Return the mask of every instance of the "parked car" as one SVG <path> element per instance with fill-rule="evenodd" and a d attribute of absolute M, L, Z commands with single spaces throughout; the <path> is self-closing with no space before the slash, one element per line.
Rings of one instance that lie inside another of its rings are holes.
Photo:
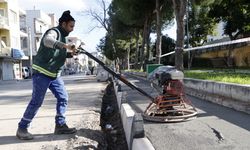
<path fill-rule="evenodd" d="M 29 78 L 30 74 L 29 68 L 27 67 L 22 67 L 22 75 L 23 79 L 25 79 Z"/>
<path fill-rule="evenodd" d="M 104 69 L 101 67 L 99 67 L 97 71 L 97 73 L 96 77 L 97 81 L 103 82 L 108 80 L 109 76 L 110 76 L 108 72 Z"/>

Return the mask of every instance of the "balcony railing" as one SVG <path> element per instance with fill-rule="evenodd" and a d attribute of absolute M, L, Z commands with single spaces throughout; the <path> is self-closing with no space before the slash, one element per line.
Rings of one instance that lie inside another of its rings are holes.
<path fill-rule="evenodd" d="M 11 48 L 7 47 L 3 48 L 1 48 L 0 51 L 0 56 L 11 56 Z"/>
<path fill-rule="evenodd" d="M 0 16 L 0 28 L 8 28 L 9 27 L 8 18 L 3 16 Z"/>

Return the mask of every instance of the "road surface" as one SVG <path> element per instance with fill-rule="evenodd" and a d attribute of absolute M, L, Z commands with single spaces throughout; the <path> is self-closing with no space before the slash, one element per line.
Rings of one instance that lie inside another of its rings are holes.
<path fill-rule="evenodd" d="M 31 97 L 32 84 L 31 80 L 13 81 L 1 81 L 0 84 L 0 150 L 57 150 L 61 149 L 63 150 L 70 149 L 97 149 L 104 150 L 106 146 L 105 143 L 105 137 L 99 125 L 100 112 L 103 93 L 101 92 L 106 87 L 107 83 L 101 82 L 97 82 L 94 76 L 86 76 L 79 74 L 77 75 L 63 76 L 66 88 L 69 94 L 69 101 L 68 110 L 66 113 L 67 124 L 71 127 L 73 126 L 77 128 L 77 133 L 72 135 L 54 135 L 55 120 L 54 119 L 56 112 L 55 113 L 56 100 L 51 92 L 47 92 L 44 102 L 34 119 L 29 130 L 35 136 L 33 141 L 23 141 L 18 139 L 15 137 L 17 126 Z"/>
<path fill-rule="evenodd" d="M 250 150 L 250 115 L 240 112 L 206 101 L 192 97 L 188 97 L 192 102 L 198 111 L 198 117 L 195 119 L 190 121 L 177 123 L 158 123 L 146 121 L 144 119 L 144 127 L 146 135 L 152 143 L 156 150 Z M 151 101 L 146 97 L 141 95 L 136 91 L 131 89 L 127 86 L 121 83 L 122 87 L 122 91 L 127 93 L 127 100 L 134 110 L 139 113 L 143 113 L 144 111 Z M 130 81 L 135 84 L 142 89 L 153 96 L 157 95 L 157 92 L 150 85 L 150 83 L 135 77 L 127 76 L 126 78 Z M 225 139 L 220 140 L 221 136 Z"/>

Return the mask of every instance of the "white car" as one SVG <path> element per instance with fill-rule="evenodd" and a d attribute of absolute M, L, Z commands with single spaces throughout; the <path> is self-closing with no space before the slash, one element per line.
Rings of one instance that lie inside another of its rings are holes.
<path fill-rule="evenodd" d="M 22 75 L 23 79 L 25 79 L 29 78 L 30 74 L 30 72 L 28 68 L 29 67 L 22 67 Z"/>
<path fill-rule="evenodd" d="M 98 68 L 96 77 L 97 81 L 99 81 L 103 82 L 107 81 L 109 77 L 109 73 L 104 69 L 102 68 Z"/>

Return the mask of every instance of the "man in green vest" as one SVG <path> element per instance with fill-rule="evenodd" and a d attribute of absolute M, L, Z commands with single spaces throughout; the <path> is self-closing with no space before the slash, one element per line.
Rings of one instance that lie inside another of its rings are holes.
<path fill-rule="evenodd" d="M 65 11 L 62 15 L 59 20 L 59 25 L 50 29 L 46 31 L 42 38 L 39 49 L 32 65 L 33 71 L 32 82 L 33 80 L 33 88 L 32 97 L 18 125 L 16 136 L 20 139 L 25 140 L 29 140 L 33 139 L 33 135 L 27 130 L 32 120 L 43 103 L 44 97 L 48 88 L 49 88 L 56 98 L 57 100 L 56 108 L 55 125 L 55 134 L 71 134 L 76 132 L 76 128 L 69 128 L 66 123 L 65 118 L 65 114 L 68 102 L 68 95 L 66 90 L 64 86 L 64 83 L 60 76 L 61 71 L 66 59 L 72 57 L 75 51 L 75 47 L 69 44 L 67 44 L 65 39 L 74 28 L 75 24 L 75 19 L 70 15 L 70 11 Z M 67 52 L 67 49 L 71 50 L 71 52 Z"/>

